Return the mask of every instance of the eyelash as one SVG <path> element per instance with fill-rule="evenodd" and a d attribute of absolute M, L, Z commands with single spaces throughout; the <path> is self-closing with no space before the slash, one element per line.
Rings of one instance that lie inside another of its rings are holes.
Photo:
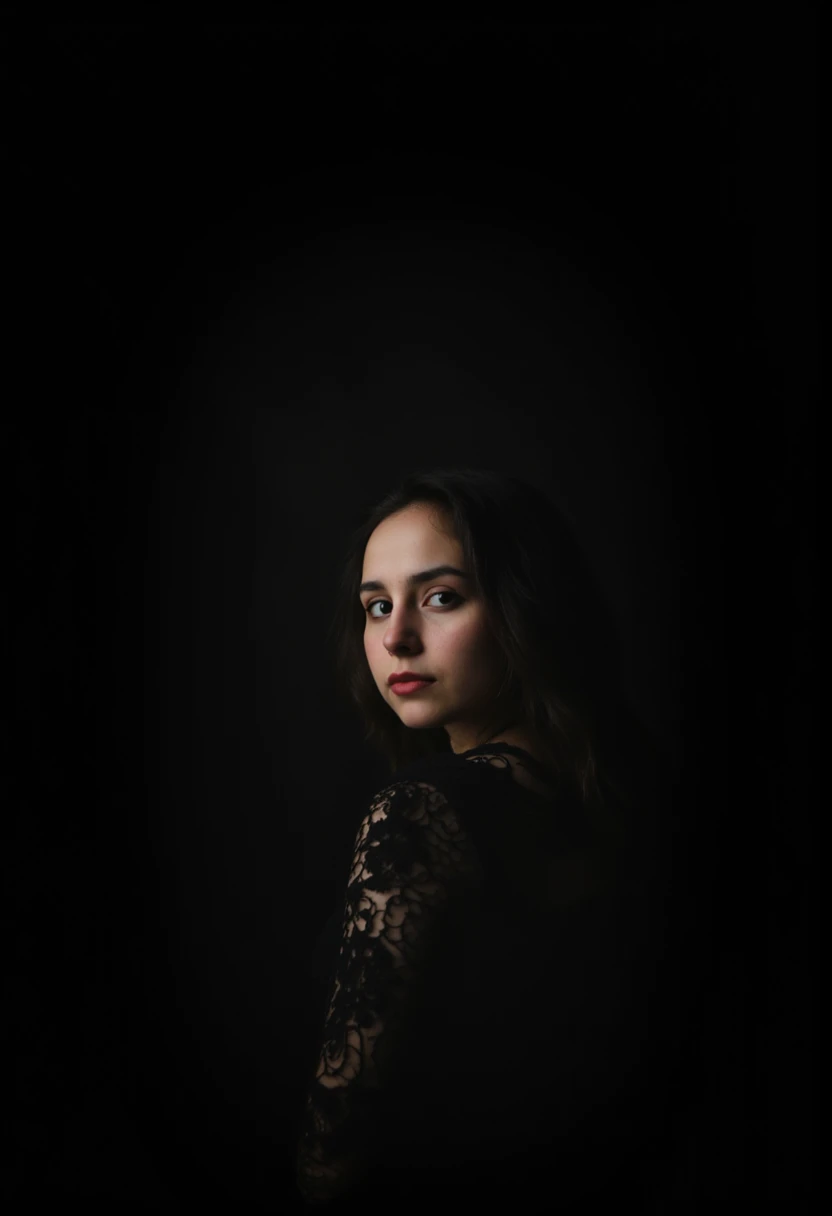
<path fill-rule="evenodd" d="M 382 616 L 374 616 L 371 612 L 371 608 L 377 604 L 382 603 L 388 603 L 391 601 L 382 598 L 374 600 L 367 604 L 365 611 L 368 617 L 373 620 L 388 619 Z M 440 591 L 431 593 L 428 599 L 432 598 L 437 595 L 450 595 L 456 600 L 461 600 L 461 597 L 456 592 L 448 590 L 442 590 Z M 454 605 L 446 605 L 442 607 L 449 608 Z"/>

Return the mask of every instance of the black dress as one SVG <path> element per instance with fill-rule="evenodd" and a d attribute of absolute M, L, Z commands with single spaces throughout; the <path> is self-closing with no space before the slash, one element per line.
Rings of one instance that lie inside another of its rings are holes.
<path fill-rule="evenodd" d="M 400 1213 L 443 1202 L 528 1202 L 574 1213 L 602 1212 L 626 1202 L 640 1210 L 660 1127 L 667 1020 L 656 964 L 663 947 L 651 927 L 662 921 L 661 885 L 647 880 L 656 863 L 639 864 L 637 848 L 621 848 L 610 865 L 578 800 L 526 784 L 545 775 L 525 750 L 494 743 L 460 754 L 440 754 L 413 762 L 373 798 L 358 831 L 344 902 L 328 925 L 329 991 L 321 1047 L 298 1124 L 297 1186 L 305 1202 L 364 1212 L 372 1199 L 394 1199 Z"/>

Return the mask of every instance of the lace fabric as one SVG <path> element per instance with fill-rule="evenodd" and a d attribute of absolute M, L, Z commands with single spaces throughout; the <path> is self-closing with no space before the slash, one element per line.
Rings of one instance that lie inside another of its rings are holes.
<path fill-rule="evenodd" d="M 396 1032 L 419 981 L 419 974 L 453 888 L 478 873 L 478 859 L 472 842 L 444 794 L 427 782 L 398 781 L 377 794 L 357 833 L 347 890 L 343 932 L 330 1001 L 324 1023 L 323 1044 L 313 1083 L 306 1100 L 298 1158 L 298 1185 L 304 1197 L 313 1201 L 333 1197 L 355 1184 L 369 1169 L 384 1107 L 383 1096 L 395 1069 Z"/>
<path fill-rule="evenodd" d="M 554 1128 L 564 1135 L 604 1104 L 627 1068 L 627 1051 L 611 1044 L 601 1011 L 624 1007 L 620 917 L 609 918 L 591 882 L 569 879 L 568 808 L 530 788 L 521 769 L 538 778 L 532 758 L 505 743 L 410 766 L 373 798 L 356 834 L 319 1052 L 300 1118 L 296 1179 L 306 1203 L 325 1203 L 361 1188 L 363 1180 L 398 1163 L 430 1176 L 451 1179 L 451 1165 L 493 1162 L 548 1143 Z"/>

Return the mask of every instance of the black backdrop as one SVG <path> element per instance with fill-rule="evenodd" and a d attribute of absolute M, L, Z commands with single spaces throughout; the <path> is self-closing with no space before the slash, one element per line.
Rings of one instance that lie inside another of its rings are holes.
<path fill-rule="evenodd" d="M 715 916 L 699 942 L 708 963 L 702 1010 L 690 1012 L 696 1087 L 681 1092 L 674 1153 L 657 1179 L 656 1211 L 811 1210 L 813 1155 L 814 647 L 815 139 L 813 18 L 752 25 L 723 8 L 661 6 L 626 19 L 577 18 L 556 24 L 18 25 L 6 20 L 6 482 L 12 490 L 9 797 L 3 852 L 12 1092 L 9 1127 L 15 1212 L 76 1195 L 89 1211 L 264 1210 L 292 1196 L 292 1138 L 323 999 L 303 968 L 333 902 L 363 796 L 386 774 L 330 695 L 325 634 L 340 542 L 355 512 L 413 466 L 464 463 L 508 468 L 542 484 L 570 515 L 616 611 L 628 684 L 641 716 L 681 758 Z"/>

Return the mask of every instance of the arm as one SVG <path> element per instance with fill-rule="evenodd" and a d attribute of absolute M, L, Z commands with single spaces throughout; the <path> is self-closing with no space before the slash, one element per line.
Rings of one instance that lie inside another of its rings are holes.
<path fill-rule="evenodd" d="M 423 968 L 429 964 L 430 942 L 453 884 L 470 871 L 474 861 L 472 845 L 443 794 L 426 782 L 401 781 L 377 794 L 357 833 L 347 891 L 342 934 L 323 1031 L 321 1050 L 303 1109 L 297 1159 L 297 1185 L 307 1203 L 323 1203 L 354 1187 L 368 1172 L 383 1143 L 386 1098 L 393 1082 L 401 1023 Z"/>

